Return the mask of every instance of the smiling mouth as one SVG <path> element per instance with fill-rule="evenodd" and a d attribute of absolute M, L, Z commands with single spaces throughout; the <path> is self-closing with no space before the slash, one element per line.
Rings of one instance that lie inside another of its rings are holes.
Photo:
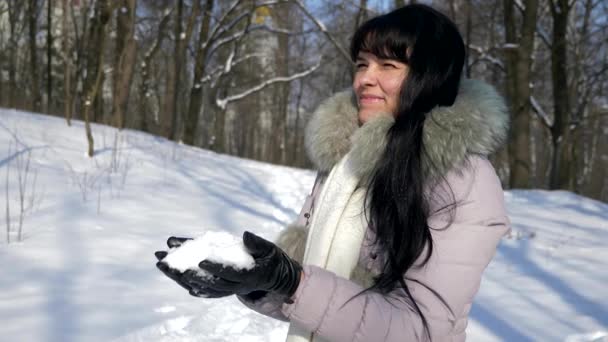
<path fill-rule="evenodd" d="M 364 99 L 374 99 L 379 100 L 384 99 L 382 98 L 384 97 L 380 96 L 365 94 L 361 94 L 363 95 L 359 95 L 359 99 L 363 100 Z"/>
<path fill-rule="evenodd" d="M 373 104 L 381 102 L 385 101 L 384 100 L 382 97 L 368 96 L 361 96 L 359 99 L 359 103 L 362 104 Z"/>

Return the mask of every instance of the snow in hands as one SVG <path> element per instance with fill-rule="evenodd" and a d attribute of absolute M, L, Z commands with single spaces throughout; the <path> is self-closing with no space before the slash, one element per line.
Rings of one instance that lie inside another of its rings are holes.
<path fill-rule="evenodd" d="M 179 247 L 170 249 L 169 253 L 161 262 L 165 263 L 171 268 L 184 272 L 189 269 L 193 269 L 200 273 L 206 273 L 197 266 L 203 260 L 207 260 L 237 269 L 250 269 L 254 267 L 255 263 L 253 258 L 248 252 L 243 243 L 242 239 L 226 232 L 216 231 L 208 231 L 203 235 L 194 239 L 186 241 Z"/>

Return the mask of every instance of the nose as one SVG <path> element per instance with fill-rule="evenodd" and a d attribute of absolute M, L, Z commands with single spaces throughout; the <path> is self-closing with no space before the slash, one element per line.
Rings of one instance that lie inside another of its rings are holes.
<path fill-rule="evenodd" d="M 376 85 L 377 81 L 377 75 L 376 68 L 371 65 L 366 68 L 357 72 L 357 77 L 359 81 L 358 83 L 362 86 L 372 86 Z"/>

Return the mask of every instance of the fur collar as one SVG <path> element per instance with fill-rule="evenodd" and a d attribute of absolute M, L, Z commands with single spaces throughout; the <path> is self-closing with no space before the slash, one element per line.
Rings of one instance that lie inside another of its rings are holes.
<path fill-rule="evenodd" d="M 467 154 L 488 155 L 496 151 L 504 142 L 508 133 L 509 118 L 506 106 L 502 98 L 493 87 L 481 81 L 462 79 L 456 102 L 451 107 L 435 107 L 427 116 L 424 127 L 423 140 L 427 154 L 423 159 L 423 167 L 430 180 L 444 175 L 451 169 L 459 169 L 465 164 Z M 353 159 L 352 166 L 356 175 L 366 180 L 372 173 L 385 148 L 387 130 L 395 123 L 391 116 L 379 116 L 358 127 L 358 111 L 354 94 L 351 89 L 336 94 L 323 102 L 313 114 L 305 133 L 305 143 L 308 156 L 319 171 L 328 172 L 345 155 L 350 151 Z"/>

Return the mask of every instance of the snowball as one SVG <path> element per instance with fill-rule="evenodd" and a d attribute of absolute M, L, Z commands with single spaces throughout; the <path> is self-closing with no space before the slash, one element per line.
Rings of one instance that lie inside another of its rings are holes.
<path fill-rule="evenodd" d="M 172 248 L 167 256 L 162 261 L 172 268 L 183 272 L 189 269 L 194 269 L 203 274 L 206 273 L 197 266 L 203 260 L 208 260 L 238 269 L 249 269 L 253 268 L 255 263 L 253 258 L 247 251 L 240 237 L 235 236 L 225 232 L 219 232 L 209 231 L 202 236 L 185 242 L 179 248 Z"/>

